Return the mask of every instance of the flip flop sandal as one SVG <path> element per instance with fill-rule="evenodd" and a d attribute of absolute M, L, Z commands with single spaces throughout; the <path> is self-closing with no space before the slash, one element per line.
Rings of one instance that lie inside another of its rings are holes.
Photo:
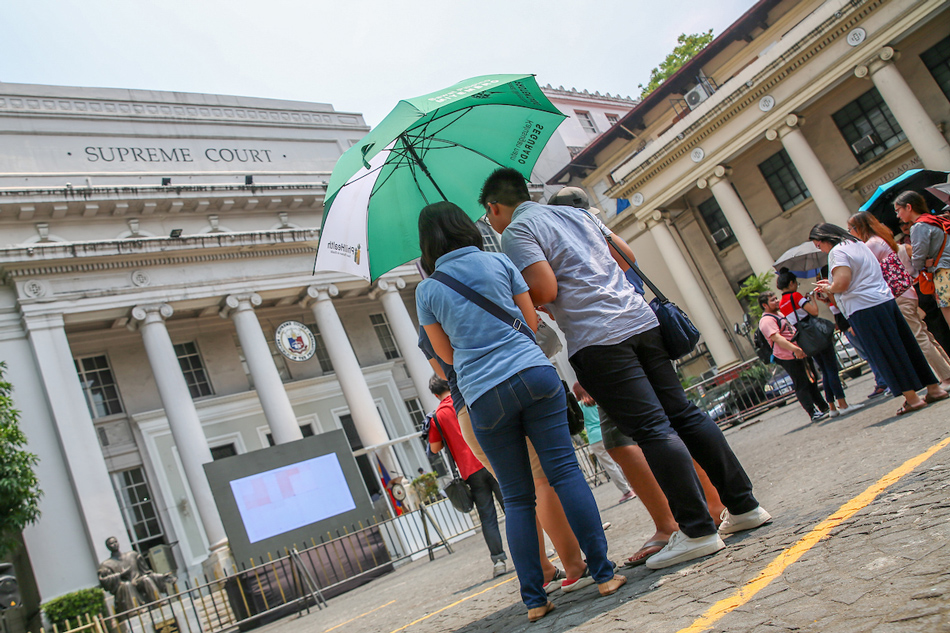
<path fill-rule="evenodd" d="M 643 565 L 649 557 L 658 552 L 669 543 L 664 540 L 654 540 L 646 543 L 632 556 L 625 562 L 624 567 L 630 568 Z"/>
<path fill-rule="evenodd" d="M 926 400 L 916 406 L 912 406 L 905 401 L 903 405 L 900 407 L 896 413 L 897 416 L 899 416 L 917 411 L 927 406 Z"/>
<path fill-rule="evenodd" d="M 925 395 L 923 399 L 925 403 L 929 404 L 933 403 L 947 399 L 950 395 L 945 392 L 940 396 L 932 396 L 929 394 Z"/>

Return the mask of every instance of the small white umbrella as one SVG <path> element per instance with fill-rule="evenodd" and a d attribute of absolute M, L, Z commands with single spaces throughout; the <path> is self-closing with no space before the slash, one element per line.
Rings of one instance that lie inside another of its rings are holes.
<path fill-rule="evenodd" d="M 805 278 L 818 276 L 821 267 L 827 264 L 828 256 L 813 245 L 812 241 L 808 241 L 789 249 L 774 262 L 773 267 L 777 272 L 784 267 L 793 272 L 797 277 Z"/>

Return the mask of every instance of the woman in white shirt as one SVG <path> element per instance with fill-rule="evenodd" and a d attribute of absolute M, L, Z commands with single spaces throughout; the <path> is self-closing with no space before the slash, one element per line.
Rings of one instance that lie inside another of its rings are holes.
<path fill-rule="evenodd" d="M 834 294 L 836 302 L 864 343 L 867 353 L 873 358 L 892 394 L 903 394 L 905 401 L 896 414 L 900 415 L 918 410 L 930 403 L 947 398 L 948 394 L 941 389 L 884 279 L 878 260 L 867 246 L 839 226 L 825 223 L 814 226 L 809 235 L 816 247 L 829 256 L 830 280 L 820 280 L 816 285 L 821 292 Z M 922 400 L 916 392 L 926 385 L 927 395 Z"/>
<path fill-rule="evenodd" d="M 902 292 L 894 287 L 894 283 L 889 284 L 899 309 L 910 327 L 918 344 L 935 374 L 941 382 L 940 386 L 945 390 L 950 389 L 950 364 L 943 349 L 935 342 L 920 315 L 918 297 L 912 283 L 913 274 L 905 268 L 906 249 L 903 257 L 890 229 L 868 212 L 859 212 L 849 217 L 848 226 L 849 233 L 864 242 L 879 261 L 884 273 L 886 265 L 908 273 L 901 287 L 907 286 Z"/>

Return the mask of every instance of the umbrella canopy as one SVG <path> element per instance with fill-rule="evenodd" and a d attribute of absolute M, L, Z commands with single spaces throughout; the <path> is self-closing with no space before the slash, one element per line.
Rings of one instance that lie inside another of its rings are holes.
<path fill-rule="evenodd" d="M 893 208 L 894 198 L 901 193 L 908 190 L 916 191 L 924 196 L 931 209 L 940 209 L 943 205 L 934 195 L 926 191 L 926 187 L 947 182 L 948 172 L 921 169 L 907 170 L 907 171 L 890 181 L 879 186 L 872 196 L 860 207 L 859 211 L 867 211 L 871 213 L 896 233 L 900 232 L 898 221 Z"/>
<path fill-rule="evenodd" d="M 925 189 L 931 193 L 944 204 L 950 204 L 950 184 L 945 184 L 939 185 L 939 184 Z"/>
<path fill-rule="evenodd" d="M 799 278 L 817 277 L 821 268 L 827 264 L 828 256 L 817 248 L 811 241 L 805 242 L 786 251 L 774 262 L 773 267 L 777 272 L 783 267 L 787 268 Z"/>
<path fill-rule="evenodd" d="M 492 75 L 473 78 L 436 92 L 400 102 L 375 129 L 339 158 L 328 187 L 315 269 L 346 272 L 371 281 L 386 272 L 419 256 L 418 214 L 425 205 L 446 199 L 460 206 L 473 220 L 485 214 L 476 201 L 485 178 L 498 167 L 514 167 L 527 179 L 541 151 L 564 117 L 541 91 L 532 75 Z"/>

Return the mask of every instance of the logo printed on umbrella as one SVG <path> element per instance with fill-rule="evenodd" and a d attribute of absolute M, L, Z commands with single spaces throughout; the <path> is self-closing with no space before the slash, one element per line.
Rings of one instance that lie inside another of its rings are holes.
<path fill-rule="evenodd" d="M 348 258 L 352 257 L 357 265 L 360 261 L 361 244 L 357 244 L 355 247 L 350 245 L 332 241 L 328 241 L 325 245 L 329 252 L 333 254 L 343 256 Z"/>
<path fill-rule="evenodd" d="M 510 156 L 511 160 L 516 160 L 520 164 L 525 164 L 540 137 L 540 134 L 543 129 L 543 125 L 535 123 L 529 119 L 526 123 L 513 151 Z"/>
<path fill-rule="evenodd" d="M 474 84 L 461 89 L 455 90 L 431 97 L 427 100 L 439 103 L 441 103 L 464 96 L 469 96 L 473 93 L 481 93 L 486 88 L 500 82 L 496 79 L 491 79 Z"/>

